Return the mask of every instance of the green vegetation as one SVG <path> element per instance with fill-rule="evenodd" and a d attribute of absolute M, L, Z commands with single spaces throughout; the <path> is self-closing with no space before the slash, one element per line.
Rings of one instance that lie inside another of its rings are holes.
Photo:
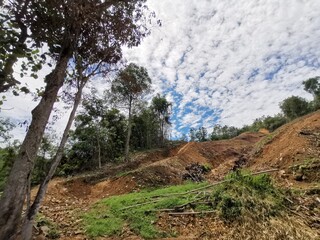
<path fill-rule="evenodd" d="M 47 227 L 47 231 L 45 232 L 44 233 L 47 239 L 57 239 L 60 237 L 60 233 L 56 224 L 53 223 L 44 216 L 41 214 L 37 214 L 35 222 L 36 222 L 36 226 L 41 229 L 41 227 L 45 226 Z"/>
<path fill-rule="evenodd" d="M 254 175 L 239 172 L 235 172 L 228 175 L 222 183 L 214 186 L 207 183 L 196 184 L 192 183 L 153 190 L 145 190 L 140 192 L 111 197 L 100 201 L 84 217 L 85 228 L 90 237 L 119 235 L 124 226 L 128 226 L 131 230 L 147 239 L 150 238 L 170 236 L 175 233 L 167 232 L 160 232 L 156 226 L 158 212 L 186 213 L 194 211 L 200 215 L 208 213 L 216 214 L 226 222 L 231 222 L 241 220 L 246 214 L 254 217 L 264 219 L 277 215 L 283 207 L 284 199 L 281 192 L 273 186 L 271 179 L 268 175 Z"/>
<path fill-rule="evenodd" d="M 280 105 L 280 107 L 286 117 L 290 120 L 292 120 L 296 118 L 304 115 L 310 112 L 308 101 L 300 97 L 296 96 L 292 96 L 290 97 L 285 99 Z"/>
<path fill-rule="evenodd" d="M 0 191 L 1 193 L 4 189 L 6 179 L 13 164 L 13 160 L 16 154 L 15 149 L 14 147 L 6 147 L 8 148 L 0 149 Z"/>
<path fill-rule="evenodd" d="M 305 178 L 310 179 L 308 180 L 314 179 L 315 181 L 319 181 L 320 179 L 320 175 L 319 171 L 316 170 L 320 168 L 320 159 L 315 157 L 314 158 L 310 158 L 306 159 L 302 163 L 291 166 L 290 168 L 294 174 L 295 175 L 295 179 L 299 181 L 303 180 Z"/>
<path fill-rule="evenodd" d="M 125 223 L 127 223 L 133 231 L 145 238 L 152 238 L 158 235 L 158 232 L 154 224 L 157 219 L 155 210 L 159 209 L 176 207 L 175 206 L 184 204 L 195 198 L 192 194 L 182 195 L 174 195 L 176 194 L 183 193 L 191 190 L 195 188 L 204 186 L 209 184 L 205 183 L 198 184 L 193 183 L 154 190 L 145 190 L 138 193 L 134 193 L 111 197 L 98 202 L 90 212 L 84 216 L 87 233 L 92 237 L 119 234 Z"/>

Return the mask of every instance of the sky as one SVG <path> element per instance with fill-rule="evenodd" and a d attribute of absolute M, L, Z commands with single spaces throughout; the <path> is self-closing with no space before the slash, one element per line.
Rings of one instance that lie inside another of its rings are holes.
<path fill-rule="evenodd" d="M 190 127 L 207 127 L 209 131 L 215 124 L 219 124 L 240 127 L 246 124 L 251 124 L 255 119 L 264 115 L 273 115 L 280 112 L 279 103 L 289 96 L 296 95 L 304 97 L 310 100 L 312 96 L 304 91 L 302 83 L 306 79 L 320 75 L 320 48 L 319 44 L 320 34 L 320 1 L 313 0 L 171 0 L 149 0 L 147 3 L 161 21 L 161 27 L 155 25 L 151 26 L 151 35 L 144 39 L 140 46 L 130 49 L 124 49 L 124 56 L 130 62 L 146 67 L 152 80 L 155 93 L 162 93 L 173 104 L 171 122 L 171 138 L 177 138 L 183 133 L 188 133 Z M 3 107 L 14 110 L 3 110 L 0 114 L 4 116 L 13 116 L 17 119 L 30 118 L 30 112 L 36 103 L 30 101 L 30 96 L 24 96 L 14 100 L 9 95 L 7 103 Z M 63 114 L 56 128 L 62 128 L 67 115 Z M 38 84 L 33 81 L 34 87 Z"/>

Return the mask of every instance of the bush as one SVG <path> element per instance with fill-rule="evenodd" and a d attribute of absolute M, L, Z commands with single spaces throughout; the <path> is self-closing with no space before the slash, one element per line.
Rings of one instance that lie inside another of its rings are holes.
<path fill-rule="evenodd" d="M 227 195 L 224 195 L 221 200 L 221 201 L 218 206 L 221 210 L 221 216 L 224 220 L 229 221 L 233 221 L 241 216 L 242 202 L 239 200 L 234 198 Z"/>

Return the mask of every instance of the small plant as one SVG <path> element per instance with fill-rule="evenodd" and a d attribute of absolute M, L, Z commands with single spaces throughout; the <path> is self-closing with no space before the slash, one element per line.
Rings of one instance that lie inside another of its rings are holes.
<path fill-rule="evenodd" d="M 36 218 L 36 223 L 37 227 L 42 228 L 40 227 L 46 226 L 48 227 L 48 231 L 44 233 L 46 238 L 49 239 L 58 239 L 60 237 L 60 233 L 56 224 L 53 223 L 43 215 L 42 214 L 38 214 Z"/>
<path fill-rule="evenodd" d="M 227 195 L 224 195 L 221 200 L 221 201 L 218 206 L 221 210 L 221 216 L 224 220 L 229 221 L 233 221 L 241 216 L 242 203 L 241 201 Z"/>

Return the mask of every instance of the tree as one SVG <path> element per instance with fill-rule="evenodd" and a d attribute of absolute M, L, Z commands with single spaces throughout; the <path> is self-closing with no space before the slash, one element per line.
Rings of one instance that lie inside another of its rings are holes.
<path fill-rule="evenodd" d="M 132 136 L 130 142 L 133 149 L 149 149 L 153 147 L 159 146 L 159 123 L 157 117 L 155 113 L 151 107 L 146 107 L 147 103 L 143 102 L 136 105 L 135 113 L 132 119 Z"/>
<path fill-rule="evenodd" d="M 109 161 L 109 162 L 114 161 L 123 153 L 125 137 L 125 116 L 120 113 L 118 109 L 108 109 L 105 100 L 91 94 L 90 97 L 86 98 L 83 105 L 84 109 L 76 118 L 76 128 L 72 134 L 71 133 L 72 146 L 69 152 L 67 160 L 62 167 L 65 172 L 81 171 L 82 170 L 91 169 L 97 165 Z M 99 164 L 92 164 L 93 161 Z"/>
<path fill-rule="evenodd" d="M 304 90 L 312 94 L 314 98 L 313 103 L 312 101 L 312 106 L 313 110 L 316 110 L 320 108 L 320 78 L 318 75 L 317 77 L 311 78 L 303 82 L 304 86 Z"/>
<path fill-rule="evenodd" d="M 77 109 L 81 101 L 82 92 L 84 87 L 88 81 L 90 77 L 98 73 L 101 67 L 100 63 L 95 66 L 91 66 L 90 60 L 86 62 L 75 52 L 74 65 L 74 71 L 70 75 L 71 79 L 69 81 L 70 85 L 75 84 L 77 89 L 73 101 L 73 105 L 72 110 L 70 114 L 59 145 L 50 165 L 48 163 L 44 164 L 46 171 L 43 171 L 45 175 L 42 178 L 44 179 L 39 183 L 41 183 L 36 196 L 32 204 L 27 202 L 27 206 L 26 215 L 22 228 L 21 235 L 28 239 L 32 238 L 32 228 L 35 217 L 39 210 L 42 201 L 45 195 L 49 182 L 53 176 L 63 156 L 64 148 L 67 141 L 70 129 L 74 120 Z M 44 157 L 42 160 L 46 160 Z"/>
<path fill-rule="evenodd" d="M 304 115 L 310 112 L 309 108 L 308 107 L 308 102 L 304 99 L 300 97 L 296 96 L 292 96 L 288 98 L 286 98 L 281 104 L 280 102 L 280 107 L 286 117 L 291 120 Z"/>
<path fill-rule="evenodd" d="M 159 94 L 153 98 L 152 101 L 151 107 L 155 112 L 157 116 L 159 124 L 159 135 L 160 133 L 159 140 L 160 146 L 163 145 L 165 137 L 166 128 L 165 127 L 166 125 L 170 125 L 169 116 L 170 118 L 170 109 L 171 103 L 168 102 L 165 97 L 161 97 Z"/>
<path fill-rule="evenodd" d="M 203 142 L 208 140 L 207 137 L 207 129 L 203 127 L 199 127 L 198 129 L 192 128 L 190 128 L 189 133 L 190 141 L 193 142 L 191 141 Z"/>
<path fill-rule="evenodd" d="M 11 135 L 9 133 L 15 126 L 8 118 L 4 119 L 5 118 L 0 118 L 0 143 L 4 143 L 8 142 L 11 137 Z"/>
<path fill-rule="evenodd" d="M 10 4 L 1 2 L 0 6 L 2 14 L 0 16 L 0 35 L 1 39 L 0 52 L 1 56 L 0 61 L 0 93 L 5 92 L 17 85 L 21 83 L 13 77 L 13 65 L 17 62 L 18 58 L 26 57 L 32 61 L 32 52 L 30 48 L 28 48 L 26 42 L 28 38 L 27 25 L 24 23 L 27 19 L 27 11 L 30 4 L 30 0 L 24 1 L 17 1 Z"/>
<path fill-rule="evenodd" d="M 240 131 L 238 128 L 231 126 L 230 127 L 226 125 L 224 126 L 222 126 L 218 124 L 216 124 L 213 128 L 213 130 L 210 136 L 211 141 L 212 140 L 216 140 L 229 139 L 234 137 L 238 135 L 239 135 Z"/>
<path fill-rule="evenodd" d="M 124 44 L 130 47 L 138 45 L 143 37 L 149 33 L 145 23 L 147 19 L 144 15 L 145 7 L 142 0 L 124 1 L 105 1 L 99 0 L 87 1 L 83 0 L 77 1 L 68 1 L 58 0 L 54 1 L 34 0 L 27 3 L 23 23 L 30 31 L 30 40 L 35 46 L 40 47 L 47 44 L 50 57 L 56 61 L 54 69 L 45 78 L 46 86 L 39 103 L 32 112 L 32 119 L 27 133 L 13 164 L 6 186 L 0 201 L 0 239 L 12 239 L 18 236 L 23 205 L 27 192 L 27 188 L 39 146 L 47 123 L 54 104 L 57 98 L 59 90 L 63 86 L 69 61 L 76 51 L 84 60 L 89 59 L 93 62 L 102 60 L 107 63 L 117 62 L 121 57 L 121 48 Z M 15 8 L 25 1 L 9 1 L 8 8 L 8 13 L 15 12 Z"/>
<path fill-rule="evenodd" d="M 198 142 L 203 142 L 207 141 L 207 132 L 206 128 L 202 127 L 199 127 L 195 134 L 196 138 Z"/>
<path fill-rule="evenodd" d="M 191 129 L 190 127 L 189 133 L 190 141 L 192 142 L 196 141 L 196 132 L 197 130 L 196 129 L 192 127 Z"/>
<path fill-rule="evenodd" d="M 311 78 L 303 82 L 304 86 L 304 90 L 310 93 L 315 97 L 316 97 L 320 96 L 320 80 L 319 82 L 320 77 L 318 75 L 317 77 Z"/>
<path fill-rule="evenodd" d="M 127 134 L 125 148 L 125 160 L 129 162 L 129 148 L 132 126 L 132 109 L 134 104 L 138 99 L 142 97 L 143 94 L 150 90 L 151 80 L 146 69 L 144 67 L 140 67 L 133 63 L 130 63 L 126 68 L 119 72 L 115 79 L 112 83 L 111 92 L 113 94 L 113 98 L 115 102 L 125 104 L 128 110 L 128 119 Z"/>

